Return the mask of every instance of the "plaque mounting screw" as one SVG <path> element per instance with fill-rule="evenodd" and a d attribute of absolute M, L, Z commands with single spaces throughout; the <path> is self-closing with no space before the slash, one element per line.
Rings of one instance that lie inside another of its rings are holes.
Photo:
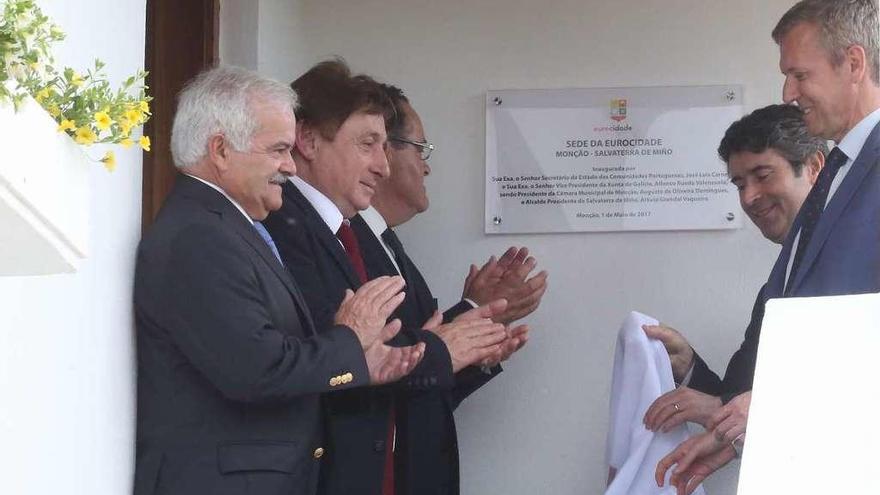
<path fill-rule="evenodd" d="M 726 100 L 731 102 L 735 100 L 736 99 L 736 95 L 735 91 L 731 90 L 726 93 L 725 96 Z"/>
<path fill-rule="evenodd" d="M 496 226 L 500 226 L 502 222 L 502 218 L 500 216 L 497 216 L 493 217 L 493 224 Z"/>
<path fill-rule="evenodd" d="M 497 97 L 497 96 L 493 98 L 493 101 L 496 106 L 500 106 L 501 105 L 503 101 L 501 97 Z"/>
<path fill-rule="evenodd" d="M 735 214 L 731 212 L 730 212 L 726 215 L 726 219 L 730 222 L 732 222 L 735 218 Z"/>

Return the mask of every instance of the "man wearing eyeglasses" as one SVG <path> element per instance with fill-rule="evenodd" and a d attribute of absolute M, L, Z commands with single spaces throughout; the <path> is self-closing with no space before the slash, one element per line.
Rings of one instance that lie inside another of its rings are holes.
<path fill-rule="evenodd" d="M 352 218 L 351 224 L 358 238 L 370 277 L 402 274 L 407 284 L 405 300 L 395 313 L 406 326 L 420 325 L 437 311 L 437 302 L 418 269 L 406 253 L 401 242 L 392 229 L 426 210 L 429 204 L 424 181 L 431 171 L 427 162 L 435 146 L 426 140 L 421 119 L 400 89 L 383 83 L 382 88 L 390 105 L 385 122 L 388 138 L 386 152 L 391 176 L 377 183 L 371 206 Z M 410 493 L 459 494 L 458 448 L 452 412 L 461 401 L 501 371 L 500 363 L 524 345 L 528 337 L 528 327 L 521 325 L 509 330 L 510 336 L 499 351 L 476 366 L 466 367 L 455 374 L 456 385 L 449 394 L 424 395 L 409 401 L 406 420 L 410 429 L 422 432 L 420 442 L 410 444 L 407 487 Z M 442 314 L 445 322 L 478 305 L 500 298 L 508 301 L 507 309 L 493 316 L 494 321 L 508 325 L 526 316 L 536 309 L 546 288 L 546 271 L 528 278 L 536 263 L 525 248 L 511 248 L 499 258 L 492 257 L 481 269 L 471 265 L 460 302 Z M 446 424 L 426 421 L 437 415 L 437 411 L 448 411 L 450 421 Z"/>
<path fill-rule="evenodd" d="M 428 209 L 429 204 L 424 179 L 432 172 L 428 162 L 435 146 L 426 140 L 422 121 L 401 89 L 393 85 L 383 84 L 382 88 L 391 107 L 385 122 L 389 142 L 386 151 L 391 176 L 377 184 L 370 208 L 364 210 L 352 220 L 353 229 L 368 247 L 377 239 L 394 269 L 380 274 L 410 274 L 413 280 L 407 279 L 410 300 L 413 290 L 422 290 L 429 296 L 423 299 L 433 301 L 428 288 L 418 270 L 404 251 L 399 239 L 393 229 Z M 493 317 L 494 321 L 509 324 L 528 315 L 537 308 L 546 289 L 547 273 L 543 271 L 527 279 L 536 265 L 536 260 L 528 255 L 528 249 L 511 247 L 499 258 L 493 257 L 479 269 L 473 264 L 465 281 L 461 301 L 443 314 L 445 322 L 464 310 L 500 298 L 507 299 L 508 305 L 504 312 Z"/>

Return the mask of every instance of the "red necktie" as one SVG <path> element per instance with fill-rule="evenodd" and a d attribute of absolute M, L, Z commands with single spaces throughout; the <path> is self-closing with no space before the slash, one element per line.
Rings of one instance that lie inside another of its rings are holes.
<path fill-rule="evenodd" d="M 341 242 L 355 271 L 359 278 L 361 283 L 366 283 L 368 278 L 364 262 L 361 253 L 358 241 L 353 230 L 349 222 L 346 218 L 342 223 L 336 235 Z M 395 407 L 393 399 L 390 405 L 388 433 L 386 439 L 384 470 L 382 488 L 382 495 L 394 495 L 394 457 L 393 453 L 395 429 Z"/>
<path fill-rule="evenodd" d="M 362 284 L 368 282 L 367 273 L 358 242 L 354 232 L 347 218 L 342 223 L 336 234 L 338 238 L 341 242 L 346 252 L 354 270 Z"/>

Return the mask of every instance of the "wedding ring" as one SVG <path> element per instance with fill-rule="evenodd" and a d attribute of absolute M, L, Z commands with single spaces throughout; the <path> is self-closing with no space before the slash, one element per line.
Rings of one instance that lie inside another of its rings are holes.
<path fill-rule="evenodd" d="M 674 403 L 673 405 L 676 412 L 682 411 L 678 403 Z"/>

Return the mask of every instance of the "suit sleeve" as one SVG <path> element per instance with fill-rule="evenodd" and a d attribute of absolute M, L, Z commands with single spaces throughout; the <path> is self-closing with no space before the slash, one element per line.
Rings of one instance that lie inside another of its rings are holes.
<path fill-rule="evenodd" d="M 455 386 L 452 392 L 452 400 L 453 408 L 457 408 L 461 403 L 467 397 L 503 371 L 500 364 L 488 369 L 488 373 L 478 366 L 469 366 L 456 373 L 455 378 Z"/>
<path fill-rule="evenodd" d="M 744 340 L 729 362 L 722 385 L 721 396 L 722 400 L 725 404 L 735 396 L 752 389 L 761 329 L 765 306 L 764 287 L 762 287 L 753 307 L 751 318 L 745 334 Z"/>
<path fill-rule="evenodd" d="M 694 350 L 694 366 L 692 371 L 691 378 L 687 386 L 698 391 L 711 395 L 716 396 L 721 393 L 721 386 L 722 380 L 715 372 L 711 370 L 702 358 Z"/>
<path fill-rule="evenodd" d="M 448 323 L 450 322 L 460 315 L 474 308 L 471 304 L 464 300 L 461 300 L 455 305 L 451 307 L 443 313 L 443 323 Z"/>
<path fill-rule="evenodd" d="M 344 296 L 344 289 L 336 291 L 323 275 L 331 269 L 318 264 L 328 262 L 326 257 L 319 255 L 315 240 L 307 232 L 302 235 L 279 235 L 274 238 L 295 279 L 302 287 L 307 288 L 303 292 L 320 333 L 322 328 L 332 327 L 335 315 Z M 421 342 L 425 342 L 425 352 L 422 360 L 407 377 L 389 386 L 417 391 L 436 389 L 451 389 L 454 384 L 451 361 L 445 345 L 439 338 L 431 332 L 416 328 L 404 327 L 388 344 L 395 346 L 407 346 Z"/>
<path fill-rule="evenodd" d="M 144 312 L 161 320 L 159 327 L 165 328 L 172 341 L 193 365 L 224 395 L 233 400 L 248 402 L 269 402 L 367 384 L 368 376 L 365 359 L 356 336 L 349 328 L 338 326 L 318 336 L 302 338 L 277 328 L 280 308 L 267 305 L 266 277 L 277 277 L 274 273 L 256 264 L 264 262 L 254 256 L 240 240 L 216 228 L 196 227 L 183 230 L 172 241 L 166 263 L 155 268 L 168 283 L 167 290 L 158 290 L 151 302 L 157 306 Z M 327 378 L 350 372 L 347 383 L 331 385 Z M 282 299 L 284 309 L 298 318 L 292 298 L 288 301 Z M 289 295 L 279 280 L 276 285 L 285 295 L 271 295 L 282 298 Z"/>
<path fill-rule="evenodd" d="M 764 297 L 765 285 L 759 292 L 753 307 L 749 324 L 746 330 L 743 342 L 738 350 L 734 353 L 729 362 L 723 380 L 710 370 L 704 361 L 695 352 L 695 363 L 690 387 L 708 394 L 719 396 L 725 404 L 735 396 L 752 389 L 761 326 L 764 314 L 765 301 Z"/>

